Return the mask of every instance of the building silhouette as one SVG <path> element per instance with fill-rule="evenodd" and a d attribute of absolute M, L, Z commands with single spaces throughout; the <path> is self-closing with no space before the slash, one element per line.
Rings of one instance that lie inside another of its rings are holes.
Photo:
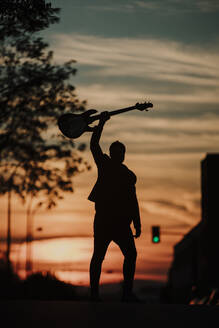
<path fill-rule="evenodd" d="M 201 209 L 202 213 L 200 223 L 187 233 L 174 247 L 174 252 L 173 261 L 169 270 L 167 284 L 165 290 L 165 296 L 166 302 L 175 303 L 181 303 L 188 304 L 195 290 L 202 292 L 214 288 L 219 288 L 219 238 L 219 195 L 218 191 L 219 187 L 219 153 L 207 153 L 205 158 L 201 162 Z"/>
<path fill-rule="evenodd" d="M 202 175 L 201 173 L 202 203 L 202 220 L 204 228 L 201 237 L 201 247 L 203 259 L 205 262 L 205 280 L 208 285 L 212 287 L 219 287 L 219 267 L 218 263 L 219 245 L 219 195 L 218 191 L 219 185 L 219 154 L 215 153 L 210 153 L 212 154 L 207 154 L 206 158 L 201 162 L 201 167 Z"/>

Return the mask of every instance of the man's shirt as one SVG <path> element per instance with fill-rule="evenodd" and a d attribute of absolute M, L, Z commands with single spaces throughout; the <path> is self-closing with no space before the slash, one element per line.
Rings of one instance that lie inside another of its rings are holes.
<path fill-rule="evenodd" d="M 136 182 L 136 175 L 123 164 L 117 164 L 107 155 L 102 153 L 98 147 L 97 151 L 93 150 L 92 153 L 98 169 L 98 178 L 88 198 L 91 201 L 95 202 L 95 205 L 97 213 L 104 217 L 111 217 L 112 220 L 116 220 L 117 224 L 128 224 L 130 225 L 133 220 L 135 228 L 140 226 L 140 218 L 135 186 Z"/>

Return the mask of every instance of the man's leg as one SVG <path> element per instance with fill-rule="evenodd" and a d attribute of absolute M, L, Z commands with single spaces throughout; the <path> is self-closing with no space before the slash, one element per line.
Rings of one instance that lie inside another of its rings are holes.
<path fill-rule="evenodd" d="M 106 237 L 101 234 L 101 235 L 96 234 L 94 237 L 94 249 L 92 258 L 90 264 L 90 284 L 91 300 L 98 300 L 99 298 L 99 283 L 101 272 L 102 263 L 104 259 L 108 246 L 110 242 L 110 239 Z"/>
<path fill-rule="evenodd" d="M 123 271 L 124 278 L 123 293 L 123 298 L 129 298 L 132 294 L 134 278 L 136 261 L 137 255 L 134 239 L 131 229 L 131 228 L 121 231 L 120 235 L 113 240 L 117 243 L 121 250 L 124 256 Z"/>

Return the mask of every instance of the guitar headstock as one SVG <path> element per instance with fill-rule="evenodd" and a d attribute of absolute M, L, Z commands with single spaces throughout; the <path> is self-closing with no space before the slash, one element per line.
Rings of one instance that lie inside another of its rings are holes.
<path fill-rule="evenodd" d="M 135 104 L 135 108 L 141 111 L 145 110 L 148 111 L 148 108 L 152 108 L 153 106 L 153 104 L 149 102 L 146 102 L 142 103 L 137 103 Z"/>

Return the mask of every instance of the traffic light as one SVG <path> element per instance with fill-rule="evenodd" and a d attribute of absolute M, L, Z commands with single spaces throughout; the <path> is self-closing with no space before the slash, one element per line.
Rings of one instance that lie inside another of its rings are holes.
<path fill-rule="evenodd" d="M 152 242 L 155 243 L 159 243 L 160 241 L 160 226 L 152 226 Z"/>

